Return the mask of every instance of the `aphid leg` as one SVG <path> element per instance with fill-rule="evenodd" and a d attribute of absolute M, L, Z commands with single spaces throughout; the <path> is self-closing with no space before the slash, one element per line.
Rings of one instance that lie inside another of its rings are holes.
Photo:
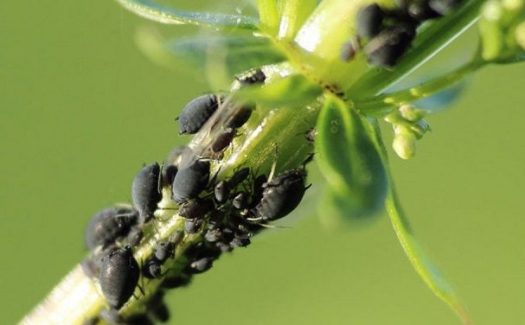
<path fill-rule="evenodd" d="M 302 166 L 304 170 L 306 166 L 306 165 L 314 160 L 315 153 L 313 152 L 309 154 L 308 154 L 307 158 L 303 161 Z"/>
<path fill-rule="evenodd" d="M 210 184 L 215 184 L 215 182 L 222 167 L 223 166 L 219 166 L 219 168 L 215 173 L 211 179 L 209 183 Z"/>
<path fill-rule="evenodd" d="M 275 153 L 274 162 L 272 164 L 271 170 L 269 175 L 267 183 L 270 183 L 275 173 L 277 162 L 278 153 L 278 149 L 276 145 L 275 148 Z"/>
<path fill-rule="evenodd" d="M 144 284 L 144 277 L 142 274 L 140 277 L 140 283 L 137 284 L 137 287 L 142 294 L 144 297 L 145 295 L 145 291 L 143 290 Z M 143 260 L 141 258 L 139 265 L 139 270 L 143 270 L 144 264 Z M 137 299 L 139 298 L 135 296 L 135 294 L 132 295 Z"/>
<path fill-rule="evenodd" d="M 264 223 L 256 222 L 256 224 L 264 228 L 271 229 L 283 228 L 285 227 L 275 225 L 267 224 L 269 223 Z M 252 219 L 261 219 L 259 218 L 251 218 Z M 247 219 L 248 221 L 250 218 Z"/>

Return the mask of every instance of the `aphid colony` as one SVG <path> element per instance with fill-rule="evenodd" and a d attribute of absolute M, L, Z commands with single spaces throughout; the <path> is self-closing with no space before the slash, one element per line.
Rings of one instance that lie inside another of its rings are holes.
<path fill-rule="evenodd" d="M 462 0 L 397 0 L 397 7 L 392 9 L 380 7 L 376 2 L 361 8 L 358 12 L 356 22 L 357 35 L 342 46 L 341 53 L 341 60 L 346 61 L 351 60 L 358 51 L 362 49 L 368 60 L 372 65 L 383 67 L 393 67 L 410 46 L 416 35 L 416 30 L 423 22 L 444 16 L 454 8 Z"/>
<path fill-rule="evenodd" d="M 306 172 L 304 167 L 285 171 L 277 175 L 258 175 L 248 167 L 238 168 L 230 176 L 219 180 L 217 172 L 212 176 L 211 167 L 216 156 L 230 145 L 238 129 L 248 121 L 254 107 L 242 105 L 236 108 L 224 119 L 217 136 L 212 141 L 210 147 L 215 158 L 201 157 L 188 147 L 179 147 L 171 152 L 165 165 L 161 166 L 157 163 L 147 165 L 138 172 L 133 181 L 131 191 L 133 206 L 108 207 L 94 215 L 86 230 L 86 245 L 93 254 L 82 263 L 88 275 L 98 279 L 101 291 L 110 308 L 99 315 L 107 322 L 118 324 L 151 324 L 153 319 L 167 321 L 170 314 L 163 300 L 164 290 L 188 285 L 193 274 L 205 272 L 222 253 L 231 251 L 235 248 L 249 246 L 251 237 L 263 229 L 267 223 L 284 217 L 298 206 L 306 190 Z M 166 240 L 157 243 L 149 257 L 138 262 L 133 255 L 133 250 L 141 241 L 147 231 L 157 231 L 151 221 L 155 219 L 154 212 L 159 209 L 158 204 L 163 198 L 163 193 L 170 193 L 172 201 L 178 205 L 178 215 L 184 218 L 184 229 L 174 233 Z M 195 134 L 216 114 L 220 114 L 223 97 L 215 95 L 203 95 L 191 101 L 184 107 L 178 120 L 181 134 Z M 149 279 L 158 279 L 162 288 L 146 302 L 147 311 L 123 319 L 117 312 L 134 295 L 143 293 L 140 284 Z M 165 264 L 169 260 L 174 258 L 178 247 L 184 244 L 183 271 L 172 272 Z M 247 77 L 239 80 L 241 84 L 264 82 L 264 74 L 259 70 Z M 187 243 L 188 238 L 194 238 L 199 233 L 203 239 Z M 97 318 L 89 321 L 93 323 L 99 322 Z"/>

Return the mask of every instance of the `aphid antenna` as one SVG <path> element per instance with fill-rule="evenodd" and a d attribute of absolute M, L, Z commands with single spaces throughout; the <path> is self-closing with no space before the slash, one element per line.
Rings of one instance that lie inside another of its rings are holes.
<path fill-rule="evenodd" d="M 219 165 L 219 167 L 210 180 L 208 186 L 213 185 L 217 184 L 216 183 L 216 181 L 221 170 L 222 166 L 223 165 Z"/>
<path fill-rule="evenodd" d="M 199 197 L 199 198 L 206 199 L 212 198 L 213 200 L 214 195 L 213 191 L 209 191 L 211 192 L 208 192 L 205 194 Z"/>
<path fill-rule="evenodd" d="M 260 218 L 247 218 L 245 219 L 256 224 L 264 228 L 271 229 L 289 229 L 292 227 L 286 226 L 274 225 L 266 223 L 259 222 L 257 222 L 262 220 L 262 218 L 258 217 Z"/>
<path fill-rule="evenodd" d="M 162 173 L 164 169 L 165 165 L 163 162 L 160 166 L 159 177 L 157 179 L 157 192 L 161 194 L 162 192 Z M 158 165 L 158 162 L 157 163 Z"/>

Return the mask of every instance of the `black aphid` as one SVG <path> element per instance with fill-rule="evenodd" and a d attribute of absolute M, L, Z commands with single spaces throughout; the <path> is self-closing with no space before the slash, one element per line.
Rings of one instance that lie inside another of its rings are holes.
<path fill-rule="evenodd" d="M 233 197 L 232 202 L 233 207 L 237 209 L 244 209 L 247 207 L 248 203 L 248 197 L 247 193 L 243 192 L 239 192 Z"/>
<path fill-rule="evenodd" d="M 248 85 L 253 84 L 262 83 L 266 80 L 266 76 L 262 70 L 258 69 L 253 71 L 248 74 L 241 77 L 236 78 L 241 84 Z"/>
<path fill-rule="evenodd" d="M 418 22 L 423 22 L 427 20 L 439 17 L 440 15 L 429 6 L 429 0 L 415 0 L 413 1 L 408 1 L 408 7 L 405 9 L 409 16 Z"/>
<path fill-rule="evenodd" d="M 252 199 L 250 205 L 252 208 L 256 205 L 262 200 L 264 188 L 263 186 L 267 181 L 267 177 L 264 175 L 259 175 L 254 179 L 252 191 Z"/>
<path fill-rule="evenodd" d="M 229 245 L 229 243 L 224 242 L 220 241 L 216 243 L 216 247 L 223 253 L 230 252 L 233 250 L 233 247 Z"/>
<path fill-rule="evenodd" d="M 132 184 L 132 199 L 134 207 L 138 210 L 140 223 L 144 223 L 150 220 L 153 216 L 153 214 L 157 207 L 158 202 L 163 198 L 159 189 L 160 173 L 160 167 L 158 163 L 153 163 L 142 168 L 135 177 Z"/>
<path fill-rule="evenodd" d="M 175 165 L 165 165 L 162 167 L 161 176 L 161 186 L 163 187 L 167 186 L 171 186 L 176 175 L 178 171 L 178 167 Z"/>
<path fill-rule="evenodd" d="M 210 243 L 216 242 L 220 240 L 222 235 L 222 231 L 218 228 L 211 228 L 213 229 L 208 229 L 205 234 L 204 237 L 207 242 L 212 242 Z"/>
<path fill-rule="evenodd" d="M 461 2 L 461 0 L 430 0 L 429 3 L 429 7 L 438 14 L 443 16 L 448 14 L 453 8 Z"/>
<path fill-rule="evenodd" d="M 132 208 L 124 207 L 111 207 L 102 210 L 95 214 L 91 219 L 85 231 L 85 242 L 88 249 L 91 250 L 100 245 L 105 247 L 115 242 L 116 239 L 127 234 L 132 226 L 137 222 L 138 212 Z"/>
<path fill-rule="evenodd" d="M 184 236 L 184 232 L 180 230 L 176 230 L 169 238 L 169 242 L 176 246 L 177 245 L 183 240 Z"/>
<path fill-rule="evenodd" d="M 193 273 L 200 273 L 204 272 L 208 270 L 212 267 L 213 263 L 213 259 L 208 257 L 204 257 L 194 261 L 190 264 L 190 272 Z"/>
<path fill-rule="evenodd" d="M 164 279 L 161 285 L 162 287 L 170 289 L 174 288 L 187 286 L 191 281 L 191 277 L 186 275 L 181 275 L 171 276 L 167 275 Z"/>
<path fill-rule="evenodd" d="M 203 221 L 200 219 L 189 219 L 185 220 L 185 231 L 190 234 L 193 234 L 198 232 L 202 226 L 203 225 Z"/>
<path fill-rule="evenodd" d="M 186 218 L 191 219 L 201 219 L 209 212 L 214 209 L 214 205 L 211 199 L 194 199 L 183 204 L 179 211 L 179 215 Z"/>
<path fill-rule="evenodd" d="M 250 175 L 250 171 L 249 167 L 244 167 L 234 172 L 234 173 L 230 179 L 229 178 L 228 182 L 232 188 L 243 182 Z"/>
<path fill-rule="evenodd" d="M 236 236 L 230 243 L 231 246 L 234 247 L 244 247 L 248 246 L 251 242 L 249 238 L 247 237 L 238 237 Z"/>
<path fill-rule="evenodd" d="M 313 144 L 315 141 L 316 136 L 317 134 L 317 130 L 315 128 L 311 128 L 307 130 L 304 135 L 306 140 L 310 143 Z"/>
<path fill-rule="evenodd" d="M 352 60 L 355 56 L 358 50 L 358 48 L 357 44 L 354 40 L 350 40 L 350 41 L 344 43 L 342 47 L 341 46 L 340 57 L 341 61 L 347 62 L 348 61 Z"/>
<path fill-rule="evenodd" d="M 145 314 L 135 314 L 125 319 L 123 322 L 122 322 L 118 324 L 129 325 L 154 325 L 154 322 Z"/>
<path fill-rule="evenodd" d="M 115 309 L 120 309 L 129 299 L 132 295 L 137 285 L 140 273 L 139 266 L 133 255 L 131 250 L 128 246 L 124 248 L 116 248 L 108 251 L 102 259 L 99 277 L 99 281 L 101 289 L 109 305 Z"/>
<path fill-rule="evenodd" d="M 228 199 L 230 191 L 230 187 L 228 182 L 224 181 L 220 181 L 215 185 L 214 190 L 214 196 L 217 202 L 220 203 L 224 203 Z"/>
<path fill-rule="evenodd" d="M 373 3 L 360 9 L 357 14 L 357 19 L 356 23 L 357 35 L 362 38 L 368 39 L 372 38 L 380 33 L 385 15 L 385 14 L 379 5 L 375 3 Z"/>
<path fill-rule="evenodd" d="M 161 290 L 151 297 L 151 298 L 147 303 L 148 312 L 156 319 L 161 322 L 167 322 L 170 317 L 170 313 L 168 308 L 163 299 L 165 293 Z"/>
<path fill-rule="evenodd" d="M 219 98 L 213 94 L 207 94 L 198 97 L 190 101 L 183 109 L 178 119 L 180 128 L 180 134 L 192 134 L 197 133 L 206 122 L 217 109 L 219 104 Z"/>
<path fill-rule="evenodd" d="M 127 241 L 129 245 L 133 247 L 138 245 L 142 239 L 144 234 L 143 235 L 143 231 L 140 228 L 136 227 L 131 229 L 127 237 Z"/>
<path fill-rule="evenodd" d="M 228 243 L 232 241 L 235 236 L 235 234 L 233 230 L 227 227 L 225 227 L 221 229 L 222 233 L 222 241 L 226 242 Z"/>
<path fill-rule="evenodd" d="M 254 209 L 254 215 L 264 221 L 272 221 L 283 217 L 296 208 L 301 201 L 307 188 L 305 184 L 306 173 L 304 169 L 295 169 L 286 171 L 275 177 L 263 185 L 263 191 L 261 200 Z"/>
<path fill-rule="evenodd" d="M 204 190 L 208 184 L 210 172 L 210 164 L 208 161 L 198 160 L 194 160 L 190 165 L 183 168 L 180 168 L 174 179 L 172 186 L 173 200 L 180 204 L 198 196 L 198 194 Z"/>
<path fill-rule="evenodd" d="M 235 113 L 227 120 L 225 124 L 226 128 L 230 128 L 235 129 L 239 128 L 245 124 L 247 122 L 251 115 L 253 110 L 253 107 L 248 106 L 244 105 L 236 109 Z"/>
<path fill-rule="evenodd" d="M 154 318 L 161 322 L 167 322 L 170 318 L 170 312 L 168 307 L 165 302 L 161 302 L 155 305 L 150 306 L 149 312 L 152 314 Z"/>
<path fill-rule="evenodd" d="M 405 24 L 401 24 L 383 30 L 380 34 L 375 37 L 366 45 L 364 49 L 369 61 L 371 64 L 383 67 L 391 67 L 395 65 L 399 59 L 406 51 L 410 45 L 415 35 L 415 31 L 413 26 Z"/>
<path fill-rule="evenodd" d="M 169 241 L 162 241 L 157 244 L 155 248 L 154 255 L 157 260 L 162 263 L 163 262 L 174 255 L 175 245 L 175 244 Z"/>
<path fill-rule="evenodd" d="M 161 277 L 162 275 L 161 262 L 154 257 L 151 257 L 145 262 L 142 268 L 142 273 L 145 277 L 150 279 L 157 278 Z"/>
<path fill-rule="evenodd" d="M 212 211 L 211 212 L 208 218 L 208 222 L 207 225 L 208 229 L 219 227 L 223 222 L 225 218 L 225 212 L 218 209 L 216 209 Z"/>
<path fill-rule="evenodd" d="M 230 145 L 233 140 L 234 136 L 235 138 L 236 133 L 235 129 L 229 128 L 228 128 L 217 136 L 211 146 L 212 150 L 215 154 L 220 152 Z"/>
<path fill-rule="evenodd" d="M 200 242 L 190 247 L 186 250 L 186 256 L 189 260 L 194 261 L 204 257 L 215 259 L 220 256 L 220 250 L 219 250 L 213 245 L 209 245 L 208 243 Z"/>

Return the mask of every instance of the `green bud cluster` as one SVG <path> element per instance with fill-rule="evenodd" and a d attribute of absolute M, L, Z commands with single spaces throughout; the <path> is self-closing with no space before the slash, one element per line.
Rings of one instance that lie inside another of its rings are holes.
<path fill-rule="evenodd" d="M 403 159 L 409 159 L 414 157 L 416 149 L 416 142 L 423 137 L 424 134 L 430 130 L 429 124 L 423 119 L 427 113 L 424 110 L 418 109 L 408 104 L 403 104 L 396 110 L 385 117 L 386 122 L 392 125 L 395 136 L 393 142 L 392 147 L 398 156 Z"/>
<path fill-rule="evenodd" d="M 479 24 L 482 48 L 481 49 L 481 55 L 483 59 L 490 62 L 503 63 L 509 63 L 521 60 L 525 57 L 525 21 L 524 0 L 490 0 L 485 3 L 481 10 L 481 18 Z"/>

